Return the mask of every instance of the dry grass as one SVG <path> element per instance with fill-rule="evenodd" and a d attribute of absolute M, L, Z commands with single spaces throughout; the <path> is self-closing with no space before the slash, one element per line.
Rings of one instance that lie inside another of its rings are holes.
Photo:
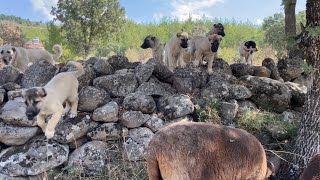
<path fill-rule="evenodd" d="M 127 57 L 130 62 L 145 62 L 151 58 L 152 58 L 152 50 L 150 49 L 133 48 L 132 48 L 128 48 L 125 52 L 125 56 Z"/>

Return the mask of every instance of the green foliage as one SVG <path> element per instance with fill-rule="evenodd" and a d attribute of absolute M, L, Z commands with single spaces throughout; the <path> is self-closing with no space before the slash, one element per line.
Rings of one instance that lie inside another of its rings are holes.
<path fill-rule="evenodd" d="M 195 112 L 196 120 L 198 120 L 200 122 L 210 122 L 220 124 L 220 119 L 219 115 L 220 105 L 216 99 L 196 99 L 195 102 Z"/>
<path fill-rule="evenodd" d="M 5 14 L 0 14 L 0 21 L 4 21 L 5 20 L 15 22 L 21 25 L 34 26 L 44 25 L 41 23 L 43 22 L 38 22 L 28 20 L 30 19 L 25 19 L 18 17 L 10 15 L 12 16 L 3 15 Z"/>

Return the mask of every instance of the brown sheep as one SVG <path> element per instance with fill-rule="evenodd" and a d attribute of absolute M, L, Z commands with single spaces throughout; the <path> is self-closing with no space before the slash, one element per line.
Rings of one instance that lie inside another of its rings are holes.
<path fill-rule="evenodd" d="M 220 125 L 215 125 L 210 123 L 190 122 L 178 122 L 170 125 L 160 130 L 154 135 L 149 144 L 147 149 L 146 156 L 149 180 L 239 180 L 261 180 L 265 179 L 267 172 L 267 161 L 265 152 L 260 142 L 251 134 L 241 129 L 233 128 Z"/>
<path fill-rule="evenodd" d="M 304 170 L 300 178 L 300 180 L 320 180 L 320 153 L 315 155 L 314 155 L 309 162 L 307 166 Z"/>

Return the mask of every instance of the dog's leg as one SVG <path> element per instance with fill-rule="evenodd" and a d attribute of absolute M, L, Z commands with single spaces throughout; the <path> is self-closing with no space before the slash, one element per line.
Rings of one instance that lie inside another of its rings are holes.
<path fill-rule="evenodd" d="M 176 61 L 174 57 L 170 54 L 168 56 L 169 69 L 171 69 L 169 70 L 173 72 L 173 70 L 174 70 L 176 65 Z"/>
<path fill-rule="evenodd" d="M 184 52 L 182 51 L 185 51 L 183 48 L 179 54 L 178 58 L 179 64 L 181 68 L 185 68 L 186 66 L 186 62 L 185 64 L 184 60 L 183 56 L 184 58 Z"/>
<path fill-rule="evenodd" d="M 213 74 L 212 65 L 213 67 L 213 61 L 215 60 L 216 54 L 215 52 L 211 57 L 210 59 L 209 57 L 208 66 L 208 73 L 209 75 Z"/>
<path fill-rule="evenodd" d="M 66 103 L 66 107 L 65 105 L 63 116 L 66 116 L 69 112 L 71 108 L 70 103 L 67 99 L 65 103 Z"/>
<path fill-rule="evenodd" d="M 45 135 L 48 139 L 50 139 L 54 136 L 55 130 L 56 125 L 57 125 L 60 120 L 60 117 L 61 119 L 63 113 L 63 109 L 62 104 L 61 106 L 58 111 L 57 111 L 53 114 L 51 118 L 48 122 L 48 124 L 46 128 Z"/>
<path fill-rule="evenodd" d="M 69 100 L 71 104 L 71 108 L 69 116 L 71 118 L 73 118 L 77 116 L 78 99 L 78 94 L 77 92 L 73 93 L 75 94 L 75 97 L 69 99 Z M 77 91 L 77 90 L 78 89 L 74 90 Z"/>
<path fill-rule="evenodd" d="M 252 54 L 249 54 L 247 59 L 247 63 L 248 65 L 252 65 Z"/>
<path fill-rule="evenodd" d="M 194 66 L 197 67 L 199 66 L 200 61 L 202 57 L 202 53 L 199 51 L 197 49 L 195 53 L 196 55 L 194 63 Z"/>
<path fill-rule="evenodd" d="M 47 117 L 44 115 L 38 115 L 36 119 L 37 119 L 37 124 L 42 130 L 44 133 L 46 131 L 45 118 Z"/>

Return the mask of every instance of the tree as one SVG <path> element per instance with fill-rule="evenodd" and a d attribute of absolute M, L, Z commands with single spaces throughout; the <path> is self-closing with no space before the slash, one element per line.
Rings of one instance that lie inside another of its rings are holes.
<path fill-rule="evenodd" d="M 83 54 L 86 58 L 91 51 L 96 45 L 97 41 L 103 38 L 108 39 L 113 33 L 118 32 L 121 28 L 125 21 L 125 13 L 124 8 L 120 7 L 118 0 L 59 0 L 56 8 L 52 8 L 52 14 L 56 16 L 55 20 L 61 21 L 62 25 L 62 29 L 65 33 L 66 37 L 68 41 L 74 48 L 77 52 Z"/>
<path fill-rule="evenodd" d="M 0 21 L 0 39 L 2 39 L 2 43 L 5 44 L 10 44 L 14 46 L 23 46 L 25 42 L 25 38 L 22 33 L 22 31 L 20 27 L 17 23 L 10 21 Z"/>
<path fill-rule="evenodd" d="M 309 79 L 307 97 L 305 104 L 305 110 L 303 118 L 300 125 L 297 139 L 294 146 L 294 153 L 299 155 L 292 156 L 291 162 L 294 164 L 288 164 L 280 171 L 281 175 L 280 179 L 298 179 L 298 177 L 301 173 L 303 169 L 307 165 L 308 161 L 315 153 L 319 152 L 320 146 L 320 85 L 320 14 L 320 0 L 307 0 L 306 9 L 306 27 L 302 27 L 302 32 L 299 37 L 300 42 L 299 45 L 303 51 L 308 64 L 313 68 L 308 77 Z"/>
<path fill-rule="evenodd" d="M 298 55 L 298 48 L 296 42 L 295 44 L 296 30 L 296 16 L 295 12 L 296 2 L 298 0 L 283 0 L 282 4 L 284 5 L 285 19 L 285 32 L 288 56 L 291 57 Z"/>

